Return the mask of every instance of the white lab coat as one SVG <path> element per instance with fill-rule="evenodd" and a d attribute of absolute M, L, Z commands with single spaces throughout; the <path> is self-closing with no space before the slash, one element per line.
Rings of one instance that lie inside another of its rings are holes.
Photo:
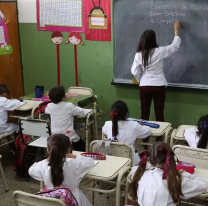
<path fill-rule="evenodd" d="M 154 52 L 151 57 L 151 60 L 148 65 L 148 68 L 144 68 L 142 62 L 142 57 L 141 52 L 137 53 L 136 53 L 133 64 L 131 70 L 131 72 L 135 77 L 140 84 L 140 86 L 163 86 L 167 85 L 167 83 L 163 70 L 164 59 L 171 56 L 174 53 L 179 49 L 181 43 L 181 39 L 179 36 L 175 36 L 175 37 L 171 45 L 160 47 L 154 49 Z"/>
<path fill-rule="evenodd" d="M 184 135 L 185 138 L 190 147 L 197 148 L 198 143 L 200 139 L 200 136 L 197 134 L 198 130 L 196 127 L 191 127 L 193 128 L 189 128 L 185 130 Z M 208 145 L 207 144 L 206 149 L 208 149 Z"/>
<path fill-rule="evenodd" d="M 118 121 L 118 134 L 116 138 L 117 138 L 118 142 L 120 142 L 124 143 L 128 145 L 132 148 L 132 151 L 133 165 L 138 165 L 139 161 L 140 163 L 140 158 L 138 154 L 138 153 L 135 152 L 135 149 L 134 144 L 137 138 L 145 138 L 151 135 L 151 131 L 150 127 L 146 126 L 141 126 L 138 122 L 132 121 Z M 107 135 L 108 139 L 114 140 L 114 137 L 112 137 L 112 121 L 107 121 L 103 127 L 102 130 L 103 134 Z"/>
<path fill-rule="evenodd" d="M 78 107 L 71 103 L 65 102 L 61 101 L 63 102 L 57 103 L 59 104 L 49 103 L 47 106 L 45 110 L 46 115 L 47 114 L 50 114 L 51 120 L 51 130 L 52 134 L 59 134 L 57 133 L 65 134 L 68 129 L 70 132 L 70 138 L 72 138 L 72 142 L 76 142 L 80 140 L 80 138 L 77 134 L 74 129 L 74 116 L 83 116 L 85 113 L 85 109 Z"/>
<path fill-rule="evenodd" d="M 62 186 L 70 189 L 75 197 L 77 201 L 79 206 L 90 206 L 92 205 L 87 198 L 82 192 L 79 188 L 79 183 L 80 183 L 82 179 L 95 164 L 95 162 L 93 159 L 77 155 L 76 159 L 67 158 L 65 162 L 63 167 L 64 179 Z M 35 179 L 39 181 L 44 181 L 46 187 L 49 188 L 53 188 L 53 185 L 51 181 L 50 168 L 50 166 L 48 166 L 48 161 L 46 158 L 45 160 L 35 163 L 30 167 L 29 171 L 29 175 Z"/>
<path fill-rule="evenodd" d="M 144 174 L 140 180 L 138 184 L 137 197 L 138 195 L 138 204 L 141 206 L 174 206 L 178 204 L 174 204 L 172 198 L 169 193 L 167 186 L 167 180 L 163 180 L 162 178 L 163 174 L 163 170 L 154 167 L 150 167 Z M 191 199 L 189 198 L 195 197 L 207 191 L 208 189 L 208 184 L 207 180 L 206 180 L 200 176 L 195 174 L 192 175 L 186 172 L 181 172 L 182 178 L 182 191 L 183 195 L 182 199 Z M 136 166 L 132 168 L 132 174 L 134 175 L 138 167 Z"/>
<path fill-rule="evenodd" d="M 11 123 L 7 123 L 8 118 L 8 114 L 7 111 L 12 111 L 25 104 L 25 102 L 20 102 L 20 101 L 15 99 L 11 100 L 4 97 L 0 97 L 0 134 L 4 134 L 5 133 L 14 131 L 18 132 L 19 130 L 19 126 L 15 124 Z"/>

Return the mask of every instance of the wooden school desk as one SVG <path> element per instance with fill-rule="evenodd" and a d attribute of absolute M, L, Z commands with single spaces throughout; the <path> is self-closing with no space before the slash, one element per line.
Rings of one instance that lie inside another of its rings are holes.
<path fill-rule="evenodd" d="M 179 141 L 185 141 L 184 134 L 185 130 L 189 128 L 195 127 L 197 126 L 191 125 L 182 125 L 177 128 L 179 129 L 174 129 L 171 135 L 170 146 L 172 147 Z"/>
<path fill-rule="evenodd" d="M 41 101 L 25 100 L 23 101 L 27 103 L 22 106 L 16 109 L 12 115 L 10 115 L 10 117 L 17 118 L 30 118 L 34 119 L 34 114 L 35 110 L 39 107 L 39 104 L 43 101 Z"/>
<path fill-rule="evenodd" d="M 160 136 L 164 136 L 164 142 L 166 142 L 167 144 L 168 140 L 170 131 L 172 130 L 171 123 L 166 122 L 162 122 L 150 121 L 152 123 L 158 124 L 161 126 L 157 129 L 155 128 L 151 128 L 151 136 L 156 137 Z"/>
<path fill-rule="evenodd" d="M 86 135 L 85 134 L 86 142 L 86 151 L 88 151 L 89 147 L 89 129 L 91 126 L 91 131 L 94 126 L 94 133 L 95 139 L 98 139 L 97 123 L 96 112 L 93 111 L 89 113 L 82 117 L 76 117 L 75 120 L 76 120 L 75 123 L 76 125 L 76 121 L 80 122 L 84 121 L 85 126 L 84 128 Z M 95 100 L 94 96 L 90 95 L 76 94 L 68 93 L 66 102 L 70 102 L 77 106 L 81 107 L 82 108 L 86 108 L 91 104 L 95 102 Z M 23 100 L 25 101 L 36 102 L 37 105 L 44 101 L 50 101 L 49 97 L 48 96 L 48 91 L 45 91 L 43 97 L 39 98 L 35 98 L 35 94 L 33 93 L 22 97 Z M 34 118 L 34 113 L 38 106 L 33 108 L 31 116 Z"/>
<path fill-rule="evenodd" d="M 104 193 L 107 194 L 116 192 L 116 202 L 115 206 L 120 206 L 120 196 L 121 198 L 120 192 L 120 188 L 123 183 L 127 180 L 123 178 L 126 173 L 131 170 L 130 163 L 131 165 L 131 160 L 127 158 L 112 156 L 106 156 L 106 160 L 101 160 L 88 172 L 84 178 L 85 178 L 85 182 L 93 181 L 93 185 L 95 180 L 96 181 L 101 181 L 108 182 L 113 180 L 117 177 L 117 181 L 115 187 L 115 188 L 108 190 L 104 190 L 96 188 L 90 183 L 86 184 L 86 186 L 81 187 L 81 188 L 92 191 L 93 192 L 92 201 L 93 203 L 94 199 L 94 192 Z M 81 154 L 81 152 L 73 151 L 73 154 L 77 155 Z M 44 184 L 42 181 L 40 187 L 42 189 Z"/>

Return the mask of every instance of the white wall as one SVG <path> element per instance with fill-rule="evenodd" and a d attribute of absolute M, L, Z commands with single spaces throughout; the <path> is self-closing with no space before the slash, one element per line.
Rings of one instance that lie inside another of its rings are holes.
<path fill-rule="evenodd" d="M 36 0 L 17 0 L 18 4 L 19 18 L 19 22 L 22 23 L 37 23 L 36 12 Z"/>

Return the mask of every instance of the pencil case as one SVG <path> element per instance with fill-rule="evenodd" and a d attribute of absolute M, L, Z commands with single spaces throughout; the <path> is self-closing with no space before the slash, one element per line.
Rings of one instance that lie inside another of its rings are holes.
<path fill-rule="evenodd" d="M 191 174 L 193 174 L 195 169 L 195 165 L 187 162 L 179 161 L 178 161 L 176 165 L 178 171 L 183 170 Z"/>
<path fill-rule="evenodd" d="M 131 121 L 135 121 L 141 124 L 142 125 L 148 126 L 152 128 L 158 128 L 161 126 L 158 124 L 149 122 L 145 120 L 132 118 L 129 118 L 126 120 Z"/>
<path fill-rule="evenodd" d="M 106 160 L 106 155 L 105 155 L 98 153 L 90 152 L 86 152 L 88 153 L 81 153 L 82 156 L 89 157 L 95 160 Z"/>

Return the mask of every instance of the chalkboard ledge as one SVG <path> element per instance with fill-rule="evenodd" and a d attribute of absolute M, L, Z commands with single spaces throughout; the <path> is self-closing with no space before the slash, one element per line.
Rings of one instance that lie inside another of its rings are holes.
<path fill-rule="evenodd" d="M 208 87 L 197 87 L 199 88 L 193 87 L 188 87 L 171 84 L 168 84 L 167 89 L 170 90 L 188 91 L 192 91 L 205 92 L 207 93 L 208 89 Z M 134 84 L 130 82 L 132 81 L 126 81 L 122 82 L 116 81 L 113 79 L 112 78 L 111 85 L 118 86 L 123 86 L 121 87 L 126 86 L 135 88 L 139 88 L 139 85 L 138 84 Z"/>

